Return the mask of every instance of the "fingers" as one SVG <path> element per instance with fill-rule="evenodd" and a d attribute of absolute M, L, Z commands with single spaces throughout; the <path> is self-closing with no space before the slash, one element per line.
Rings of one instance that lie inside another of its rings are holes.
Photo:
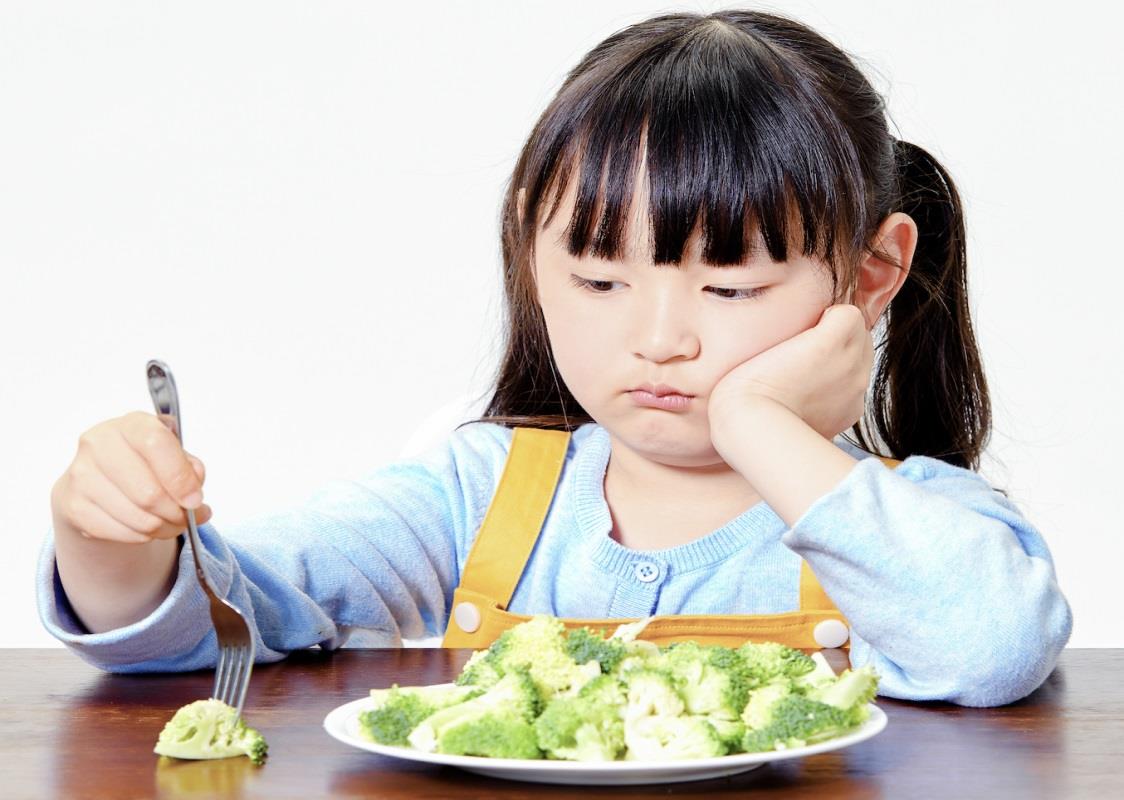
<path fill-rule="evenodd" d="M 149 537 L 131 529 L 112 517 L 83 494 L 76 493 L 67 494 L 66 507 L 63 511 L 66 519 L 85 537 L 124 543 L 143 543 L 149 541 Z"/>
<path fill-rule="evenodd" d="M 161 423 L 150 415 L 141 415 L 142 419 L 135 420 L 130 424 L 122 425 L 120 429 L 125 442 L 144 461 L 146 466 L 155 477 L 161 490 L 177 504 L 187 508 L 197 508 L 202 502 L 202 483 L 191 461 L 181 446 L 177 437 Z"/>
<path fill-rule="evenodd" d="M 70 530 L 88 538 L 127 543 L 137 543 L 177 537 L 188 525 L 184 507 L 194 507 L 196 523 L 203 524 L 212 517 L 211 509 L 202 503 L 202 488 L 206 469 L 199 459 L 185 452 L 176 436 L 153 415 L 136 412 L 98 424 L 81 435 L 74 460 L 52 489 L 52 507 L 59 532 Z"/>
<path fill-rule="evenodd" d="M 121 526 L 139 535 L 152 538 L 168 538 L 177 534 L 178 530 L 166 533 L 175 526 L 176 520 L 167 520 L 138 506 L 101 471 L 86 468 L 80 465 L 70 471 L 75 481 L 73 490 L 110 517 Z"/>
<path fill-rule="evenodd" d="M 145 459 L 126 441 L 121 430 L 108 430 L 88 447 L 88 457 L 94 468 L 90 472 L 99 472 L 110 482 L 137 508 L 155 516 L 169 524 L 179 524 L 184 518 L 180 504 L 167 493 Z"/>

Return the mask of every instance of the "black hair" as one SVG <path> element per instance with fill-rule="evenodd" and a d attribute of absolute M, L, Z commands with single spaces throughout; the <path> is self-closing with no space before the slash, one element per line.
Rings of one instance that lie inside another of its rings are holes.
<path fill-rule="evenodd" d="M 900 458 L 921 453 L 974 469 L 990 432 L 990 401 L 968 310 L 963 215 L 957 192 L 947 172 L 923 148 L 897 140 L 890 132 L 883 100 L 844 51 L 796 21 L 760 12 L 729 10 L 707 15 L 680 13 L 655 17 L 621 30 L 599 44 L 573 69 L 533 129 L 514 170 L 504 202 L 502 236 L 508 321 L 504 356 L 484 421 L 569 429 L 591 420 L 558 378 L 530 273 L 536 231 L 552 219 L 566 190 L 576 181 L 576 198 L 564 241 L 571 255 L 620 258 L 637 169 L 645 167 L 649 183 L 649 214 L 653 261 L 658 264 L 679 264 L 692 231 L 701 231 L 703 261 L 714 266 L 742 264 L 759 240 L 773 261 L 786 261 L 794 251 L 829 263 L 835 296 L 842 299 L 854 288 L 860 258 L 871 251 L 879 223 L 895 210 L 911 214 L 920 237 L 907 282 L 885 310 L 870 404 L 852 433 L 866 450 Z"/>

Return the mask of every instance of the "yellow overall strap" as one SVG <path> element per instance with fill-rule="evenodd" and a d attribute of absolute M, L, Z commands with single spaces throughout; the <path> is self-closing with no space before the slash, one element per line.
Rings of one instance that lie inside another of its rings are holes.
<path fill-rule="evenodd" d="M 510 601 L 544 523 L 564 462 L 570 436 L 570 432 L 527 428 L 515 428 L 510 451 L 494 497 L 466 561 L 460 587 L 488 596 L 500 609 L 505 609 Z"/>

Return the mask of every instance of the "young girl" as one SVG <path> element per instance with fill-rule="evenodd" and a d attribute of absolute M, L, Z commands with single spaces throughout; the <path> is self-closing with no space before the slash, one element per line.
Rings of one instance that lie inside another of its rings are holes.
<path fill-rule="evenodd" d="M 661 643 L 685 638 L 731 643 L 755 637 L 807 648 L 849 646 L 854 665 L 873 664 L 885 696 L 986 706 L 1012 702 L 1042 684 L 1070 633 L 1071 619 L 1042 536 L 974 472 L 990 430 L 989 400 L 968 312 L 963 221 L 954 184 L 929 153 L 890 134 L 882 101 L 842 51 L 800 24 L 761 12 L 725 11 L 711 15 L 671 14 L 636 24 L 604 40 L 577 65 L 537 123 L 515 167 L 504 204 L 502 232 L 508 323 L 507 348 L 487 413 L 421 458 L 384 467 L 361 480 L 331 485 L 300 507 L 237 526 L 201 526 L 204 556 L 228 596 L 253 622 L 260 660 L 275 661 L 297 647 L 337 647 L 350 637 L 381 646 L 444 632 L 446 645 L 484 647 L 505 627 L 536 612 L 565 617 L 571 625 L 656 616 L 645 635 Z M 202 499 L 203 467 L 155 417 L 138 412 L 105 422 L 82 434 L 74 461 L 52 490 L 53 536 L 45 549 L 38 585 L 46 627 L 88 661 L 115 671 L 195 669 L 215 662 L 215 638 L 182 538 L 185 506 L 210 519 Z"/>

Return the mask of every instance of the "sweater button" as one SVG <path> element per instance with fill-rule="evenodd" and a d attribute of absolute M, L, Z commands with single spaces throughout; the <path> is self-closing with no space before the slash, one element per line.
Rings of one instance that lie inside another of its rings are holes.
<path fill-rule="evenodd" d="M 457 625 L 466 633 L 472 633 L 479 629 L 482 621 L 481 615 L 479 610 L 475 604 L 468 602 L 460 602 L 453 610 L 453 618 Z"/>
<path fill-rule="evenodd" d="M 660 574 L 660 569 L 658 565 L 653 562 L 647 561 L 639 561 L 634 564 L 634 573 L 638 580 L 645 583 L 649 583 L 656 580 Z"/>
<path fill-rule="evenodd" d="M 813 631 L 813 638 L 821 648 L 839 648 L 849 640 L 849 630 L 847 625 L 840 620 L 828 619 L 817 624 Z"/>

